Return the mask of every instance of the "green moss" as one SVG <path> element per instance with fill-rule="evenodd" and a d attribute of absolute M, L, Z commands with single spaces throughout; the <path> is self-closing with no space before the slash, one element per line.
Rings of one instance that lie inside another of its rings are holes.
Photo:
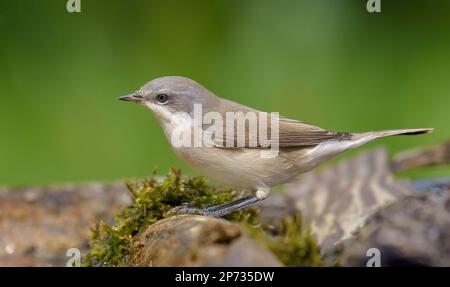
<path fill-rule="evenodd" d="M 234 190 L 216 188 L 209 185 L 204 177 L 182 177 L 179 170 L 172 168 L 166 178 L 162 181 L 157 180 L 154 172 L 152 176 L 142 182 L 126 183 L 132 199 L 132 204 L 125 208 L 115 217 L 113 227 L 101 221 L 93 230 L 90 242 L 90 251 L 85 257 L 84 266 L 120 266 L 125 264 L 132 238 L 141 230 L 147 226 L 165 217 L 166 212 L 175 207 L 188 202 L 195 207 L 201 208 L 226 203 L 241 198 L 241 194 Z M 231 221 L 256 222 L 257 210 L 253 208 L 248 210 L 234 212 L 225 218 Z"/>
<path fill-rule="evenodd" d="M 234 190 L 216 188 L 208 184 L 204 177 L 182 177 L 179 170 L 171 169 L 166 177 L 161 181 L 156 180 L 155 173 L 149 178 L 141 182 L 127 183 L 132 200 L 131 204 L 114 217 L 114 225 L 111 226 L 101 221 L 92 231 L 92 237 L 90 241 L 90 251 L 84 258 L 83 262 L 84 266 L 121 266 L 126 265 L 130 245 L 134 236 L 148 226 L 165 217 L 167 211 L 184 203 L 189 203 L 196 207 L 201 208 L 226 203 L 244 196 Z M 314 239 L 311 235 L 310 228 L 304 224 L 300 217 L 286 218 L 277 229 L 276 235 L 262 228 L 258 223 L 258 216 L 256 207 L 241 211 L 234 212 L 225 218 L 243 224 L 250 234 L 266 246 L 287 266 L 323 266 L 319 254 L 319 250 Z"/>
<path fill-rule="evenodd" d="M 304 223 L 300 214 L 294 217 L 286 217 L 274 230 L 264 230 L 262 227 L 256 228 L 246 225 L 249 232 L 253 237 L 272 251 L 285 266 L 327 266 L 323 262 L 320 255 L 320 250 L 314 237 L 312 236 L 310 226 Z"/>

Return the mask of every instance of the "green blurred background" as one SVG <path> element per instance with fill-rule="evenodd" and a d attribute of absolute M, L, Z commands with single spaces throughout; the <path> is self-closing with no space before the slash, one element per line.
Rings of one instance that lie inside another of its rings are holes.
<path fill-rule="evenodd" d="M 450 1 L 382 1 L 382 14 L 366 12 L 366 0 L 342 1 L 331 0 L 297 1 L 232 0 L 216 1 L 172 1 L 81 0 L 82 13 L 69 14 L 66 10 L 66 0 L 0 0 L 0 185 L 34 184 L 73 181 L 108 180 L 149 175 L 154 165 L 164 173 L 170 165 L 176 165 L 191 173 L 172 152 L 156 121 L 148 111 L 138 106 L 116 101 L 118 96 L 132 92 L 151 79 L 164 75 L 181 75 L 193 78 L 220 96 L 266 111 L 273 111 L 333 130 L 361 131 L 394 128 L 436 127 L 432 135 L 383 139 L 374 144 L 387 146 L 391 152 L 413 147 L 437 143 L 450 136 Z M 431 170 L 426 176 L 449 175 L 449 167 Z"/>

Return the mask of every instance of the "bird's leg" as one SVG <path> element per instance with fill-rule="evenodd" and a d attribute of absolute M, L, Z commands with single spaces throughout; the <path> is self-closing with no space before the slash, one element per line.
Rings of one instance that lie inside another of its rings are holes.
<path fill-rule="evenodd" d="M 260 202 L 269 196 L 271 190 L 267 189 L 258 189 L 255 196 L 250 196 L 246 197 L 227 203 L 202 209 L 189 207 L 185 205 L 176 207 L 170 210 L 167 214 L 168 215 L 194 214 L 201 215 L 217 217 L 222 217 L 234 211 L 249 207 L 254 205 Z"/>

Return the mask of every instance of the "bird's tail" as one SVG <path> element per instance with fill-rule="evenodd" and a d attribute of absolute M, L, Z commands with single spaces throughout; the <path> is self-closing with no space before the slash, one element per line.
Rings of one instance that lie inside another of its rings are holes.
<path fill-rule="evenodd" d="M 433 128 L 421 128 L 419 129 L 407 129 L 387 130 L 370 132 L 358 133 L 353 134 L 352 139 L 353 144 L 354 142 L 354 147 L 367 143 L 375 139 L 383 137 L 402 135 L 414 135 L 425 134 L 430 132 L 433 131 Z"/>
<path fill-rule="evenodd" d="M 431 128 L 424 128 L 420 129 L 407 129 L 389 130 L 346 134 L 351 136 L 341 140 L 337 140 L 327 141 L 320 144 L 312 150 L 312 157 L 315 158 L 315 162 L 319 163 L 329 159 L 334 156 L 342 152 L 350 150 L 356 148 L 369 142 L 375 139 L 383 137 L 401 135 L 413 135 L 429 133 L 434 129 Z"/>

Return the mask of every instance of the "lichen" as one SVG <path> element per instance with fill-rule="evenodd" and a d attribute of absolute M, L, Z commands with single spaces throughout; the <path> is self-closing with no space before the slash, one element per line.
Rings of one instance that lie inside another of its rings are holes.
<path fill-rule="evenodd" d="M 194 207 L 201 208 L 226 203 L 242 197 L 242 193 L 235 190 L 211 186 L 204 177 L 191 177 L 181 176 L 179 169 L 172 168 L 163 180 L 157 180 L 155 170 L 151 177 L 140 182 L 126 182 L 132 200 L 131 204 L 114 217 L 114 225 L 109 225 L 104 222 L 100 222 L 93 228 L 90 243 L 90 250 L 84 257 L 83 266 L 123 266 L 127 265 L 130 247 L 134 236 L 150 225 L 165 217 L 166 213 L 171 209 L 182 204 L 189 203 Z M 276 233 L 260 225 L 258 219 L 258 213 L 256 208 L 250 208 L 242 211 L 237 211 L 225 217 L 228 220 L 237 222 L 249 231 L 249 234 L 268 248 L 287 266 L 323 266 L 315 239 L 312 237 L 310 229 L 302 220 L 300 216 L 293 218 L 287 217 L 276 229 Z"/>

